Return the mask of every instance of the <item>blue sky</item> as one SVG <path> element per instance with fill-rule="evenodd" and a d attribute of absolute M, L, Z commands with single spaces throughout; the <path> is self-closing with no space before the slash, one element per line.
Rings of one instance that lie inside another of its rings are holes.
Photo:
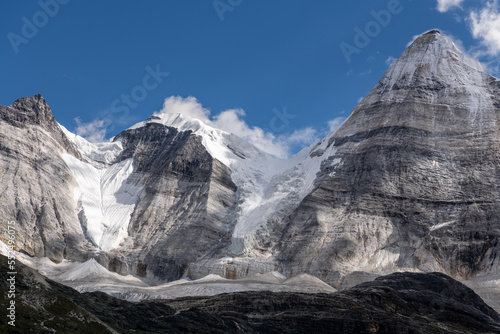
<path fill-rule="evenodd" d="M 213 0 L 114 1 L 43 0 L 39 1 L 2 1 L 0 13 L 1 41 L 0 67 L 3 83 L 0 93 L 0 104 L 9 105 L 18 97 L 42 94 L 50 105 L 57 120 L 70 130 L 94 140 L 115 135 L 122 130 L 162 109 L 166 98 L 170 109 L 174 107 L 191 115 L 202 115 L 214 126 L 235 132 L 258 146 L 278 155 L 286 156 L 324 136 L 344 119 L 359 101 L 378 81 L 387 69 L 391 59 L 399 57 L 413 37 L 430 29 L 438 28 L 455 39 L 465 51 L 481 60 L 492 74 L 496 74 L 496 57 L 500 50 L 500 12 L 496 1 L 458 0 L 309 1 L 301 0 Z M 365 32 L 370 28 L 368 40 L 355 40 L 359 31 Z"/>

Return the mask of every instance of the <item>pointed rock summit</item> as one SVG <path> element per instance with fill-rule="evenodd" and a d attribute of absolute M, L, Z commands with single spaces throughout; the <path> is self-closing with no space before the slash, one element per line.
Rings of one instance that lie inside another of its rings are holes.
<path fill-rule="evenodd" d="M 496 108 L 498 104 L 499 90 L 498 80 L 484 72 L 480 63 L 466 55 L 458 49 L 451 39 L 443 35 L 437 30 L 431 30 L 415 39 L 396 62 L 388 70 L 380 81 L 353 111 L 348 119 L 335 135 L 342 136 L 364 131 L 369 131 L 391 126 L 404 126 L 429 131 L 468 133 L 480 133 L 494 130 L 496 126 Z"/>
<path fill-rule="evenodd" d="M 17 99 L 11 106 L 7 107 L 3 106 L 0 109 L 1 118 L 12 123 L 20 126 L 28 124 L 37 124 L 39 125 L 47 123 L 55 122 L 55 121 L 50 108 L 44 98 L 39 94 L 32 97 L 25 97 Z"/>
<path fill-rule="evenodd" d="M 390 126 L 406 126 L 423 130 L 445 132 L 486 132 L 496 128 L 496 108 L 499 96 L 498 80 L 484 72 L 480 63 L 461 52 L 450 38 L 443 35 L 437 30 L 432 30 L 415 39 L 402 55 L 387 71 L 380 81 L 353 111 L 349 119 L 336 134 L 340 136 Z"/>
<path fill-rule="evenodd" d="M 66 150 L 78 157 L 80 156 L 79 152 L 73 146 L 62 132 L 52 113 L 51 109 L 42 95 L 38 94 L 32 97 L 23 97 L 18 99 L 9 106 L 0 106 L 0 120 L 4 121 L 15 128 L 22 128 L 29 133 L 31 133 L 40 127 L 50 133 L 54 140 Z"/>
<path fill-rule="evenodd" d="M 461 52 L 450 38 L 443 35 L 437 30 L 431 30 L 415 39 L 396 62 L 391 66 L 380 81 L 353 111 L 349 119 L 337 133 L 338 136 L 390 126 L 407 126 L 424 130 L 446 132 L 478 132 L 492 130 L 496 127 L 496 105 L 498 105 L 498 80 L 485 73 L 480 63 Z"/>

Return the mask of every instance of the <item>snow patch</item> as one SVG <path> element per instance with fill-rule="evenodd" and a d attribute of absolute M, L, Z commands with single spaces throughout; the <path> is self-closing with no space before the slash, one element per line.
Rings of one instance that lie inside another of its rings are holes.
<path fill-rule="evenodd" d="M 91 143 L 82 137 L 72 133 L 60 124 L 58 124 L 63 132 L 70 141 L 75 144 L 81 154 L 85 157 L 90 161 L 95 161 L 104 163 L 109 164 L 116 160 L 117 156 L 123 151 L 123 147 L 120 141 L 113 142 Z"/>
<path fill-rule="evenodd" d="M 62 157 L 74 176 L 78 184 L 74 191 L 74 200 L 80 211 L 79 216 L 86 235 L 96 246 L 105 251 L 118 248 L 120 244 L 128 235 L 128 226 L 134 209 L 142 189 L 138 184 L 139 178 L 133 175 L 133 159 L 128 159 L 105 168 L 99 169 L 88 163 L 83 162 L 68 154 L 63 154 Z"/>

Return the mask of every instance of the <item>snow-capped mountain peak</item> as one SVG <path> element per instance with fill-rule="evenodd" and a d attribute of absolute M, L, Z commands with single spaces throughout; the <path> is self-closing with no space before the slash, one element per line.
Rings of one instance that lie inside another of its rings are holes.
<path fill-rule="evenodd" d="M 468 99 L 463 101 L 464 105 L 483 106 L 485 101 L 480 97 L 489 95 L 484 91 L 485 84 L 484 80 L 486 76 L 480 63 L 476 60 L 469 57 L 461 51 L 450 38 L 442 34 L 437 30 L 432 30 L 418 37 L 405 51 L 402 55 L 390 68 L 380 81 L 381 89 L 384 93 L 389 90 L 392 94 L 383 94 L 383 99 L 405 99 L 397 91 L 404 92 L 404 89 L 412 89 L 423 90 L 427 88 L 433 88 L 442 94 L 428 96 L 431 102 L 436 102 L 431 99 L 437 98 L 459 92 L 470 92 L 475 101 Z"/>
<path fill-rule="evenodd" d="M 137 129 L 151 123 L 156 123 L 175 128 L 181 132 L 190 131 L 197 135 L 202 137 L 204 146 L 208 149 L 211 155 L 227 165 L 231 165 L 231 159 L 241 159 L 254 158 L 260 156 L 267 156 L 272 157 L 272 155 L 261 150 L 235 135 L 230 133 L 213 127 L 196 118 L 178 113 L 155 113 L 146 120 L 133 125 L 128 129 Z"/>
<path fill-rule="evenodd" d="M 377 108 L 382 105 L 390 105 L 396 103 L 409 103 L 414 100 L 429 106 L 428 111 L 432 112 L 437 108 L 442 109 L 441 113 L 436 113 L 435 117 L 441 117 L 442 113 L 455 107 L 463 108 L 467 114 L 467 118 L 462 115 L 456 117 L 457 121 L 466 121 L 475 132 L 483 132 L 489 125 L 485 115 L 495 108 L 495 102 L 489 88 L 490 82 L 497 80 L 484 72 L 481 64 L 476 60 L 468 56 L 458 48 L 451 38 L 442 34 L 437 30 L 432 30 L 417 37 L 396 61 L 390 67 L 379 82 L 351 113 L 348 119 L 338 131 L 337 136 L 347 136 L 361 129 L 368 131 L 391 125 L 411 124 L 417 128 L 423 128 L 427 126 L 417 119 L 418 110 L 412 111 L 417 105 L 409 106 L 405 114 L 387 109 L 385 113 L 375 115 L 368 112 L 362 116 L 360 112 L 364 113 L 371 108 Z"/>

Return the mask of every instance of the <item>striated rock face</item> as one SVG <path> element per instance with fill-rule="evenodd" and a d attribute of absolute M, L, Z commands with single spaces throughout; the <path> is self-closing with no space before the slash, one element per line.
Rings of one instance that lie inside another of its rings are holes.
<path fill-rule="evenodd" d="M 0 187 L 0 215 L 4 221 L 13 219 L 17 224 L 16 241 L 19 248 L 32 255 L 43 256 L 59 261 L 65 258 L 80 260 L 85 259 L 92 248 L 83 235 L 71 195 L 74 184 L 71 172 L 59 155 L 68 152 L 79 158 L 79 153 L 63 133 L 54 119 L 48 105 L 39 94 L 31 98 L 21 98 L 8 107 L 0 106 Z M 1 223 L 0 227 L 1 235 L 6 236 L 7 223 Z"/>
<path fill-rule="evenodd" d="M 417 38 L 355 109 L 337 132 L 324 139 L 310 154 L 323 156 L 323 162 L 315 182 L 315 188 L 302 202 L 283 227 L 277 248 L 283 272 L 296 273 L 306 271 L 333 283 L 340 283 L 345 275 L 355 270 L 382 274 L 404 269 L 443 272 L 460 279 L 467 279 L 477 274 L 497 270 L 500 232 L 499 192 L 500 140 L 498 124 L 500 113 L 498 101 L 500 82 L 483 72 L 479 64 L 463 55 L 448 38 L 434 30 Z"/>
<path fill-rule="evenodd" d="M 228 167 L 212 157 L 203 146 L 199 137 L 192 135 L 191 131 L 180 132 L 174 128 L 154 123 L 150 123 L 143 127 L 122 132 L 114 140 L 121 140 L 125 150 L 118 156 L 117 161 L 134 157 L 135 165 L 134 173 L 142 175 L 141 185 L 144 187 L 131 218 L 128 228 L 129 237 L 133 242 L 132 250 L 128 250 L 120 257 L 122 262 L 134 266 L 136 274 L 143 275 L 149 272 L 159 278 L 171 280 L 180 278 L 185 272 L 189 264 L 197 260 L 208 252 L 219 247 L 221 243 L 228 242 L 230 227 L 226 219 L 235 204 L 236 185 L 232 181 Z M 130 264 L 130 256 L 137 260 Z"/>
<path fill-rule="evenodd" d="M 372 333 L 498 333 L 500 329 L 500 315 L 487 306 L 472 290 L 440 273 L 426 274 L 401 273 L 382 277 L 373 282 L 363 284 L 339 293 L 323 294 L 252 292 L 217 295 L 212 297 L 184 298 L 175 300 L 133 303 L 117 299 L 100 292 L 80 294 L 75 290 L 47 279 L 33 270 L 17 263 L 16 327 L 10 327 L 4 320 L 0 325 L 0 331 L 11 333 L 46 333 L 53 332 L 76 333 L 127 333 L 131 332 L 154 333 Z M 0 286 L 3 291 L 8 290 L 7 259 L 0 255 Z M 7 309 L 7 300 L 1 298 L 0 307 Z"/>

